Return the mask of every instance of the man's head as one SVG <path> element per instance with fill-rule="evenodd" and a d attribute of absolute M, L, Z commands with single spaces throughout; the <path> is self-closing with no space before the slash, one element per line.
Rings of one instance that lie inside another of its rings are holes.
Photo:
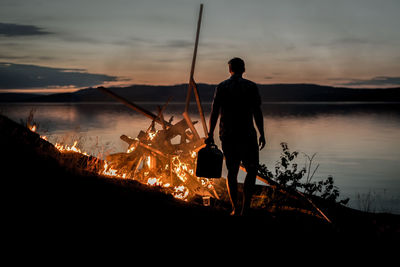
<path fill-rule="evenodd" d="M 235 57 L 236 58 L 233 58 L 228 62 L 229 66 L 229 72 L 232 74 L 240 74 L 240 75 L 244 73 L 245 71 L 245 64 L 243 60 L 239 58 Z"/>

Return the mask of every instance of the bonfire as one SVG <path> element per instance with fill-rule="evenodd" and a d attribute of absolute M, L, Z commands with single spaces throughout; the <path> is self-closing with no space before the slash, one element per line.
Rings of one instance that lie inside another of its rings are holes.
<path fill-rule="evenodd" d="M 156 115 L 134 103 L 117 95 L 104 87 L 97 88 L 107 94 L 150 119 L 149 128 L 141 130 L 137 136 L 133 138 L 122 134 L 120 138 L 127 143 L 126 152 L 117 153 L 106 156 L 105 160 L 87 160 L 82 168 L 95 170 L 102 175 L 127 179 L 134 179 L 144 184 L 166 188 L 176 197 L 187 201 L 196 196 L 220 198 L 215 188 L 213 179 L 195 176 L 197 153 L 204 145 L 204 137 L 201 137 L 195 127 L 196 121 L 192 121 L 188 113 L 192 91 L 194 92 L 205 136 L 207 135 L 207 129 L 199 94 L 194 78 L 194 72 L 202 15 L 203 5 L 201 5 L 197 27 L 197 31 L 192 63 L 185 110 L 182 114 L 182 119 L 173 124 L 173 116 L 168 122 L 164 120 L 163 112 L 168 104 L 170 98 L 163 107 L 158 106 L 158 114 Z M 86 156 L 90 156 L 77 147 L 77 141 L 71 146 L 55 143 L 56 148 L 66 156 L 69 152 L 78 153 Z M 36 125 L 31 125 L 30 129 L 36 132 Z M 180 139 L 178 143 L 172 143 L 176 138 Z M 45 141 L 48 137 L 41 136 Z"/>

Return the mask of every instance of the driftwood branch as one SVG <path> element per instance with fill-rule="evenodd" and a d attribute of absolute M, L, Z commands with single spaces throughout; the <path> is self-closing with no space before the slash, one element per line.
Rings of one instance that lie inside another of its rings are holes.
<path fill-rule="evenodd" d="M 315 203 L 313 203 L 311 199 L 310 199 L 302 193 L 296 190 L 290 190 L 290 191 L 285 189 L 276 182 L 271 179 L 268 177 L 262 177 L 258 175 L 257 174 L 257 179 L 267 184 L 284 192 L 289 195 L 293 195 L 299 197 L 307 202 L 324 218 L 327 222 L 332 223 L 330 219 L 323 213 L 321 209 L 316 206 Z M 241 163 L 240 167 L 243 171 L 247 172 L 244 166 Z"/>

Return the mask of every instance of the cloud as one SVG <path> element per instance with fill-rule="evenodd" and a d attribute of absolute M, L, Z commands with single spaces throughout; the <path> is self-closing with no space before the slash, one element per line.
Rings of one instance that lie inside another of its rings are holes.
<path fill-rule="evenodd" d="M 26 59 L 29 57 L 25 56 L 16 56 L 4 54 L 0 54 L 0 59 L 7 60 L 13 60 L 22 59 Z"/>
<path fill-rule="evenodd" d="M 34 65 L 17 64 L 9 63 L 0 63 L 0 89 L 16 89 L 60 87 L 76 87 L 76 88 L 93 86 L 102 84 L 105 82 L 118 81 L 118 77 L 101 74 L 96 74 L 88 73 L 84 70 L 80 69 L 56 68 L 46 67 Z"/>
<path fill-rule="evenodd" d="M 166 48 L 180 48 L 193 47 L 194 43 L 194 42 L 186 40 L 181 39 L 178 39 L 174 40 L 169 40 L 165 42 L 156 44 L 157 47 Z"/>
<path fill-rule="evenodd" d="M 47 35 L 52 33 L 50 32 L 45 31 L 41 28 L 33 25 L 27 25 L 8 23 L 0 23 L 0 36 L 2 35 L 8 37 L 28 36 L 39 35 Z"/>
<path fill-rule="evenodd" d="M 370 42 L 370 40 L 364 38 L 356 37 L 342 37 L 344 38 L 339 38 L 333 41 L 332 43 L 335 44 L 364 44 Z"/>
<path fill-rule="evenodd" d="M 187 47 L 191 47 L 195 44 L 191 41 L 183 40 L 173 40 L 167 43 L 168 48 L 169 47 L 173 47 L 182 48 Z"/>
<path fill-rule="evenodd" d="M 311 43 L 312 46 L 323 47 L 331 47 L 352 46 L 371 45 L 378 46 L 384 44 L 384 41 L 377 39 L 366 38 L 353 36 L 347 36 L 345 37 L 332 39 L 330 40 L 319 40 Z"/>
<path fill-rule="evenodd" d="M 279 61 L 290 62 L 306 62 L 312 60 L 312 58 L 307 56 L 291 56 L 293 57 L 288 57 L 279 59 Z"/>
<path fill-rule="evenodd" d="M 26 60 L 24 61 L 31 60 L 52 60 L 56 59 L 55 57 L 45 56 L 40 56 L 22 55 L 14 55 L 4 54 L 0 53 L 0 60 Z"/>
<path fill-rule="evenodd" d="M 399 77 L 378 76 L 371 79 L 353 79 L 347 82 L 343 83 L 339 83 L 338 85 L 352 86 L 396 86 L 400 85 L 400 77 Z"/>

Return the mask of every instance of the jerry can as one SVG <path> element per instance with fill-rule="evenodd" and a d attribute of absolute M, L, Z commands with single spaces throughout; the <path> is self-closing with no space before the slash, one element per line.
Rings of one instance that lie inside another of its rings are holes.
<path fill-rule="evenodd" d="M 200 177 L 211 178 L 221 178 L 222 173 L 223 157 L 223 153 L 218 148 L 216 144 L 210 144 L 198 151 L 198 154 L 196 168 L 196 176 Z"/>

